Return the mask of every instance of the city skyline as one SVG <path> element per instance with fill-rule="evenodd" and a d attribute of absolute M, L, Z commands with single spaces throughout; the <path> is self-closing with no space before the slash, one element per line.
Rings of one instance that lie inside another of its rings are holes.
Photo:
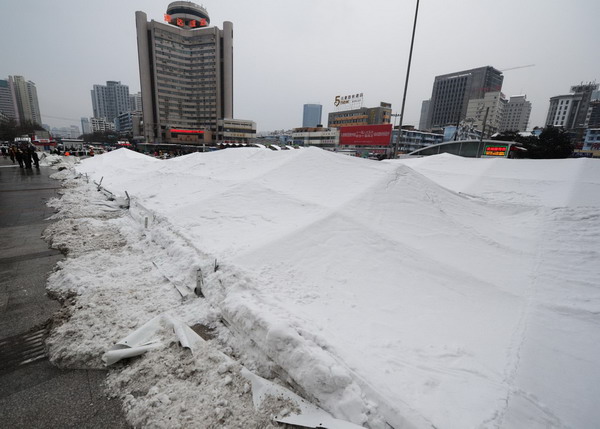
<path fill-rule="evenodd" d="M 375 0 L 368 9 L 356 0 L 290 1 L 284 5 L 268 0 L 251 3 L 240 1 L 228 0 L 218 2 L 202 2 L 209 12 L 213 25 L 227 20 L 234 22 L 234 118 L 254 120 L 259 131 L 301 127 L 303 104 L 316 102 L 323 105 L 323 116 L 335 110 L 334 101 L 336 95 L 364 93 L 364 107 L 376 107 L 381 101 L 392 103 L 393 114 L 399 112 L 402 99 L 415 1 Z M 574 3 L 508 0 L 501 5 L 485 0 L 467 0 L 458 5 L 436 0 L 421 2 L 406 106 L 404 124 L 418 126 L 422 101 L 430 98 L 435 76 L 488 65 L 504 71 L 503 92 L 507 98 L 525 93 L 532 104 L 530 127 L 543 126 L 548 111 L 550 98 L 565 93 L 565 89 L 582 82 L 598 81 L 600 77 L 600 59 L 592 53 L 600 32 L 593 22 L 600 12 L 600 5 L 590 0 L 581 0 Z M 5 59 L 0 65 L 0 77 L 22 75 L 36 84 L 43 122 L 56 127 L 79 124 L 80 118 L 93 116 L 89 93 L 93 85 L 115 80 L 129 86 L 131 94 L 140 91 L 134 11 L 145 11 L 150 19 L 161 22 L 169 2 L 156 0 L 92 3 L 83 8 L 73 0 L 62 0 L 52 3 L 30 0 L 2 5 L 2 11 L 11 18 L 0 29 L 0 36 L 11 41 L 4 50 Z M 33 16 L 44 24 L 23 28 L 23 19 Z M 70 61 L 57 63 L 58 55 Z M 576 24 L 577 32 L 566 30 Z"/>

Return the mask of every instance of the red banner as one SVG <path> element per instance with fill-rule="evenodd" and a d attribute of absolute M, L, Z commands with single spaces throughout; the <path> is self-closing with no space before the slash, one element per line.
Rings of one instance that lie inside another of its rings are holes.
<path fill-rule="evenodd" d="M 179 129 L 170 129 L 171 134 L 177 134 L 181 133 L 190 134 L 202 134 L 205 132 L 201 130 L 197 130 Z"/>
<path fill-rule="evenodd" d="M 372 125 L 348 126 L 339 128 L 340 136 L 339 145 L 365 146 L 389 146 L 392 129 L 392 124 L 380 124 L 378 125 Z"/>

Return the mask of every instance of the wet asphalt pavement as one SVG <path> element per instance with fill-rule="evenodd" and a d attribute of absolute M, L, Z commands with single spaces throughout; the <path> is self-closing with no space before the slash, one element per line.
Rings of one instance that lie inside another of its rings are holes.
<path fill-rule="evenodd" d="M 0 428 L 128 428 L 118 400 L 108 399 L 104 393 L 103 382 L 107 372 L 98 370 L 60 369 L 51 364 L 46 356 L 44 344 L 53 314 L 60 309 L 60 304 L 47 296 L 45 289 L 46 280 L 56 263 L 64 257 L 60 252 L 50 248 L 40 235 L 50 223 L 47 219 L 54 211 L 45 205 L 49 198 L 59 197 L 60 182 L 49 178 L 56 171 L 46 167 L 22 169 L 0 155 Z"/>

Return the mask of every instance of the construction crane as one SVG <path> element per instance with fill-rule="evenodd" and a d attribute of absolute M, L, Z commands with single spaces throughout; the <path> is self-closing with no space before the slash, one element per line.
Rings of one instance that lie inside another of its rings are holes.
<path fill-rule="evenodd" d="M 78 118 L 71 118 L 54 116 L 43 114 L 42 116 L 47 118 L 64 120 L 69 121 L 79 122 L 81 119 L 82 118 L 76 119 Z"/>
<path fill-rule="evenodd" d="M 530 65 L 525 65 L 521 66 L 513 67 L 500 70 L 502 72 L 508 71 L 511 70 L 519 69 L 523 68 L 532 67 L 536 65 L 534 64 L 528 64 Z"/>

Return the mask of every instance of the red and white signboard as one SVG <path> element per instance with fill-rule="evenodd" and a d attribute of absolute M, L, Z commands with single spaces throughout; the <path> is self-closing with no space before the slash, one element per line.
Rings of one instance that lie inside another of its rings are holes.
<path fill-rule="evenodd" d="M 377 125 L 365 125 L 341 127 L 339 129 L 340 137 L 339 144 L 341 145 L 354 146 L 389 146 L 391 137 L 392 128 L 392 124 L 381 124 Z"/>

